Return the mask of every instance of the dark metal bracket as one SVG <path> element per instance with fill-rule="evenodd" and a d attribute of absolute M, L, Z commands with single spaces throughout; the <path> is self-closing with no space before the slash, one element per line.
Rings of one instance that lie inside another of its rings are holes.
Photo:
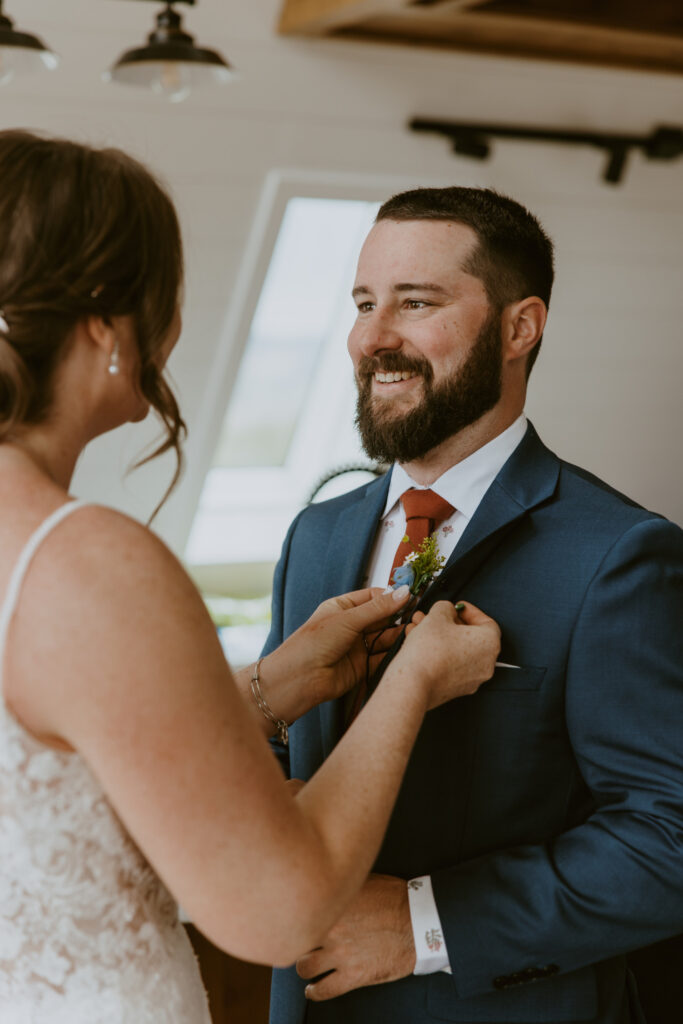
<path fill-rule="evenodd" d="M 657 128 L 648 136 L 644 136 L 520 127 L 463 122 L 451 122 L 414 118 L 408 124 L 410 131 L 439 133 L 449 139 L 456 153 L 482 160 L 489 158 L 491 151 L 491 138 L 522 139 L 531 141 L 593 146 L 606 151 L 608 158 L 603 175 L 605 182 L 617 184 L 622 180 L 628 155 L 632 149 L 641 149 L 648 159 L 659 160 L 671 160 L 683 155 L 683 129 L 664 126 Z"/>

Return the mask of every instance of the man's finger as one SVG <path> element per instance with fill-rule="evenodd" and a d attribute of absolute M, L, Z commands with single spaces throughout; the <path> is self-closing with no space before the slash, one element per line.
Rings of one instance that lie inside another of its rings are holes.
<path fill-rule="evenodd" d="M 351 979 L 346 978 L 344 974 L 337 971 L 333 971 L 315 983 L 307 985 L 305 991 L 306 998 L 312 1001 L 322 1001 L 340 996 L 356 987 Z"/>
<path fill-rule="evenodd" d="M 301 978 L 308 979 L 316 977 L 332 969 L 333 965 L 330 955 L 326 953 L 325 948 L 319 948 L 308 953 L 298 959 L 295 966 L 297 973 Z"/>

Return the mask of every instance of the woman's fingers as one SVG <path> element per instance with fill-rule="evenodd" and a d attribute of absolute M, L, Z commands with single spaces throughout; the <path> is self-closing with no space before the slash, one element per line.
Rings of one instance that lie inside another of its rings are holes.
<path fill-rule="evenodd" d="M 388 651 L 399 637 L 403 631 L 403 627 L 390 625 L 383 629 L 376 631 L 369 632 L 364 634 L 363 639 L 366 650 L 373 655 Z"/>
<path fill-rule="evenodd" d="M 467 625 L 483 625 L 490 624 L 497 625 L 494 620 L 474 605 L 468 602 L 460 601 L 454 606 L 461 622 Z"/>
<path fill-rule="evenodd" d="M 435 603 L 430 610 L 429 616 L 437 615 L 446 619 L 450 622 L 454 622 L 465 626 L 488 627 L 500 638 L 500 629 L 497 622 L 470 602 L 460 601 L 454 604 L 444 600 Z"/>
<path fill-rule="evenodd" d="M 348 592 L 328 599 L 322 603 L 321 607 L 329 607 L 338 610 L 346 610 L 366 604 L 374 599 L 380 597 L 385 591 L 381 588 L 375 587 L 373 588 L 365 588 L 351 592 Z"/>
<path fill-rule="evenodd" d="M 453 603 L 447 600 L 441 600 L 432 605 L 426 617 L 433 619 L 438 617 L 446 620 L 451 623 L 460 623 L 459 614 Z"/>
<path fill-rule="evenodd" d="M 387 620 L 392 621 L 407 602 L 410 592 L 408 586 L 403 586 L 387 593 L 375 592 L 375 596 L 361 604 L 349 608 L 345 613 L 345 621 L 357 632 L 365 632 L 380 625 Z"/>
<path fill-rule="evenodd" d="M 460 620 L 464 625 L 488 629 L 494 636 L 498 651 L 500 649 L 501 637 L 501 631 L 497 622 L 474 605 L 468 602 L 459 602 L 456 606 L 458 616 Z"/>
<path fill-rule="evenodd" d="M 326 599 L 320 604 L 310 618 L 309 621 L 321 620 L 341 611 L 345 611 L 368 602 L 382 593 L 381 588 L 366 588 Z"/>

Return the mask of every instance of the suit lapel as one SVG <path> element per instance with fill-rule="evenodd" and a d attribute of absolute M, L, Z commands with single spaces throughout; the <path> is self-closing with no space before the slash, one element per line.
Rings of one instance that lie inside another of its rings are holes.
<path fill-rule="evenodd" d="M 384 477 L 368 485 L 357 501 L 347 505 L 340 514 L 333 528 L 321 576 L 321 599 L 358 589 L 363 586 L 363 577 L 386 500 L 391 474 L 387 473 Z M 325 757 L 327 757 L 342 734 L 344 726 L 344 700 L 336 700 L 319 705 L 322 740 Z"/>
<path fill-rule="evenodd" d="M 321 599 L 358 589 L 361 585 L 365 568 L 375 536 L 379 520 L 384 508 L 391 474 L 387 474 L 380 479 L 369 484 L 357 500 L 343 509 L 333 527 L 321 576 Z"/>
<path fill-rule="evenodd" d="M 419 606 L 424 612 L 447 593 L 454 594 L 460 589 L 521 519 L 533 508 L 553 495 L 559 474 L 559 459 L 543 445 L 530 422 L 524 438 L 505 464 L 489 488 L 436 582 L 428 590 Z"/>
<path fill-rule="evenodd" d="M 459 597 L 466 583 L 514 527 L 534 508 L 551 497 L 556 489 L 560 466 L 558 458 L 543 445 L 530 422 L 524 438 L 505 464 L 485 495 L 438 579 L 429 588 L 418 605 L 419 609 L 426 612 L 439 599 Z M 376 686 L 381 676 L 401 645 L 400 639 L 389 652 L 372 680 L 371 689 Z"/>

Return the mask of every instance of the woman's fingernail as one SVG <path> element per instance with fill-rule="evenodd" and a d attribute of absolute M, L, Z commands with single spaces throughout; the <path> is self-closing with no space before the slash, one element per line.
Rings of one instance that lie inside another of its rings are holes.
<path fill-rule="evenodd" d="M 402 601 L 409 593 L 409 586 L 405 584 L 393 590 L 393 597 L 396 602 Z"/>
<path fill-rule="evenodd" d="M 464 602 L 458 602 L 455 606 L 455 610 L 458 612 L 464 610 L 466 606 Z"/>

